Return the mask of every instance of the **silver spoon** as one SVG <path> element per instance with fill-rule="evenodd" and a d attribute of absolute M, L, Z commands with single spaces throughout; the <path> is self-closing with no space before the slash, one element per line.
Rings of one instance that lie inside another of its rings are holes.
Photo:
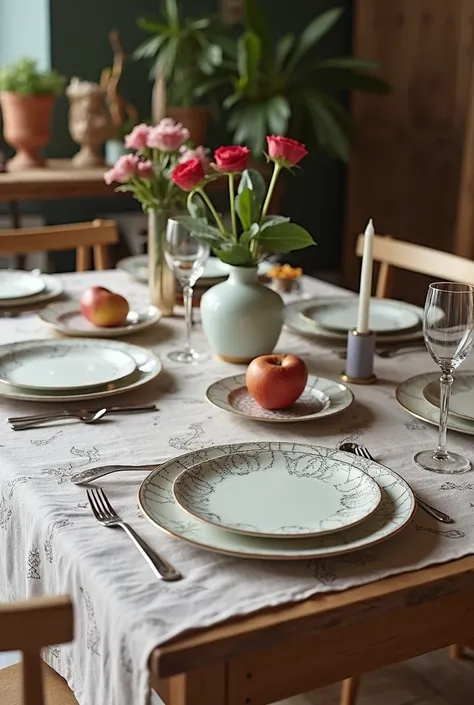
<path fill-rule="evenodd" d="M 52 414 L 48 417 L 44 417 L 40 420 L 33 420 L 14 423 L 11 424 L 11 428 L 16 431 L 38 426 L 46 422 L 67 418 L 76 418 L 83 422 L 83 423 L 90 424 L 95 422 L 102 418 L 107 412 L 107 408 L 102 408 L 97 411 L 84 413 L 79 412 L 75 413 L 69 413 L 67 416 L 63 413 L 57 414 Z"/>

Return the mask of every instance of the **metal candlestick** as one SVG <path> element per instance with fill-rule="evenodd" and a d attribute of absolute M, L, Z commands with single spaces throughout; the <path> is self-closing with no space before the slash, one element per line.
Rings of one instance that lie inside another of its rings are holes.
<path fill-rule="evenodd" d="M 345 382 L 356 384 L 371 384 L 375 382 L 377 378 L 373 371 L 373 364 L 375 348 L 375 342 L 376 336 L 374 332 L 361 333 L 354 329 L 348 332 L 346 366 L 345 370 L 341 375 L 341 379 Z"/>

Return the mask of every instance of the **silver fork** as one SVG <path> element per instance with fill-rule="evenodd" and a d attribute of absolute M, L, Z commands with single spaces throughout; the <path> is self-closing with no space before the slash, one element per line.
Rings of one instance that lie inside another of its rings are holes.
<path fill-rule="evenodd" d="M 448 515 L 429 504 L 414 492 L 415 499 L 418 505 L 432 517 L 443 523 L 454 523 L 453 519 Z M 376 460 L 365 446 L 354 443 L 343 443 L 339 446 L 340 450 L 354 453 L 354 454 L 376 462 L 380 465 L 384 465 Z"/>
<path fill-rule="evenodd" d="M 182 579 L 182 575 L 165 559 L 153 551 L 135 531 L 126 523 L 120 518 L 112 507 L 103 490 L 100 488 L 96 489 L 87 490 L 87 496 L 95 518 L 104 526 L 109 528 L 120 527 L 125 531 L 146 560 L 156 575 L 165 581 L 176 581 Z"/>

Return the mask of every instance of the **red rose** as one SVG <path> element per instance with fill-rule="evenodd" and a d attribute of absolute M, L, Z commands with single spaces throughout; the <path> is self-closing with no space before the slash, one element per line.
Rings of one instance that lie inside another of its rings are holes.
<path fill-rule="evenodd" d="M 241 146 L 224 146 L 217 148 L 214 154 L 216 165 L 219 170 L 225 172 L 238 172 L 243 171 L 246 167 L 250 157 L 250 151 L 247 147 Z"/>
<path fill-rule="evenodd" d="M 201 160 L 197 158 L 193 158 L 185 162 L 177 165 L 173 170 L 171 176 L 173 182 L 179 186 L 182 190 L 187 192 L 191 191 L 205 179 L 205 172 Z"/>
<path fill-rule="evenodd" d="M 279 136 L 267 136 L 268 152 L 270 159 L 280 162 L 285 166 L 294 166 L 306 156 L 308 152 L 304 144 L 290 138 Z"/>

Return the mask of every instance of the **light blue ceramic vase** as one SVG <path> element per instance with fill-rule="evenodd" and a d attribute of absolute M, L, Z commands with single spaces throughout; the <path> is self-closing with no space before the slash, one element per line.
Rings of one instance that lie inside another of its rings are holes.
<path fill-rule="evenodd" d="M 272 352 L 278 340 L 283 324 L 283 301 L 279 295 L 259 282 L 257 268 L 237 267 L 230 267 L 230 273 L 227 280 L 210 288 L 201 298 L 201 314 L 202 326 L 210 346 L 222 360 L 237 363 L 246 363 L 258 356 Z"/>

